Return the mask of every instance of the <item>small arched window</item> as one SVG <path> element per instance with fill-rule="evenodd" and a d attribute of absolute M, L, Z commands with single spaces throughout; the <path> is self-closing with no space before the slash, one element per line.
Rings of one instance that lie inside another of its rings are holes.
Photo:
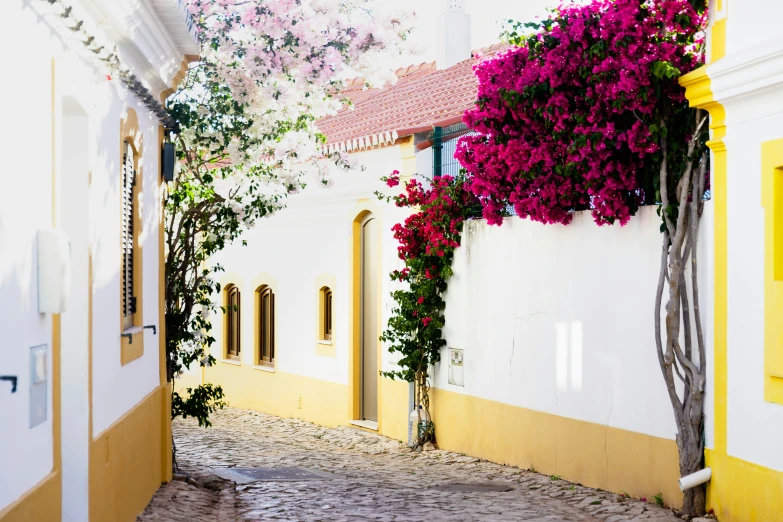
<path fill-rule="evenodd" d="M 333 315 L 333 295 L 332 290 L 328 287 L 323 287 L 321 290 L 320 303 L 320 339 L 330 341 L 332 340 Z"/>
<path fill-rule="evenodd" d="M 241 344 L 241 326 L 240 315 L 241 295 L 238 287 L 234 285 L 230 285 L 226 290 L 227 294 L 226 321 L 226 347 L 227 359 L 240 360 Z"/>
<path fill-rule="evenodd" d="M 264 286 L 258 290 L 259 296 L 258 305 L 259 323 L 259 364 L 273 365 L 275 358 L 275 297 L 272 289 L 268 286 Z"/>

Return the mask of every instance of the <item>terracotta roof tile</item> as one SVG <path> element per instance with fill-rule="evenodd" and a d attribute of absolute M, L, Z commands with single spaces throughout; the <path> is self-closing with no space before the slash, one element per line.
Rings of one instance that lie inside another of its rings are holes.
<path fill-rule="evenodd" d="M 342 91 L 340 96 L 351 100 L 354 108 L 345 108 L 336 115 L 320 120 L 317 125 L 328 138 L 328 145 L 339 145 L 349 150 L 355 150 L 354 142 L 361 148 L 393 142 L 397 138 L 432 128 L 435 124 L 446 125 L 461 121 L 463 113 L 474 105 L 476 97 L 477 82 L 472 69 L 477 60 L 472 57 L 447 69 L 437 70 L 432 62 L 399 69 L 396 73 L 400 79 L 395 85 L 380 89 L 363 89 L 363 80 L 359 79 Z M 508 45 L 498 44 L 478 51 L 482 56 L 494 55 L 506 49 Z M 358 142 L 370 137 L 369 142 L 362 145 Z"/>

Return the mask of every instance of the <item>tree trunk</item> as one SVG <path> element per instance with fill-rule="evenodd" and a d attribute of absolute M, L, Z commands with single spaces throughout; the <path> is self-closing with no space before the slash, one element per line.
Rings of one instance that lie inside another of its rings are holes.
<path fill-rule="evenodd" d="M 702 214 L 705 177 L 708 157 L 700 143 L 702 128 L 707 119 L 699 109 L 695 114 L 694 131 L 688 145 L 688 159 L 683 173 L 670 173 L 667 158 L 666 139 L 662 142 L 663 159 L 660 171 L 661 214 L 664 220 L 664 228 L 660 271 L 655 303 L 655 338 L 659 362 L 675 417 L 680 474 L 686 476 L 704 468 L 704 394 L 706 378 L 706 357 L 700 313 L 697 258 L 699 222 Z M 706 485 L 685 490 L 681 514 L 691 517 L 705 513 Z M 664 288 L 668 282 L 668 299 L 662 311 Z M 690 265 L 690 289 L 684 274 Z M 665 324 L 661 325 L 661 314 L 665 309 Z M 678 392 L 677 379 L 681 384 L 683 392 Z"/>

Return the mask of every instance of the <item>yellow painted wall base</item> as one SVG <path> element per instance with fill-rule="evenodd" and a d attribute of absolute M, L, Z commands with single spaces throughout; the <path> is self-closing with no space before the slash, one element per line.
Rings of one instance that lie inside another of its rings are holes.
<path fill-rule="evenodd" d="M 674 441 L 531 410 L 433 388 L 431 392 L 431 403 L 439 447 L 500 463 L 527 468 L 532 467 L 538 472 L 555 475 L 588 486 L 616 492 L 621 490 L 632 496 L 649 498 L 658 493 L 662 493 L 666 504 L 675 507 L 681 506 L 682 496 L 677 484 L 679 473 L 677 447 Z"/>
<path fill-rule="evenodd" d="M 713 510 L 721 522 L 783 522 L 783 472 L 773 470 L 707 449 L 706 454 L 706 465 L 711 467 L 713 474 L 708 489 L 707 508 Z"/>
<path fill-rule="evenodd" d="M 89 484 L 90 522 L 132 522 L 145 508 L 161 483 L 162 467 L 161 463 L 163 423 L 166 418 L 162 411 L 166 389 L 164 384 L 146 396 L 141 402 L 93 440 L 90 449 L 90 471 Z"/>
<path fill-rule="evenodd" d="M 254 410 L 289 418 L 296 418 L 330 427 L 348 424 L 350 419 L 347 405 L 349 401 L 348 386 L 293 374 L 278 371 L 270 372 L 247 365 L 235 365 L 221 362 L 214 366 L 206 369 L 204 373 L 204 382 L 222 386 L 228 403 L 232 407 Z M 179 381 L 176 387 L 197 385 L 192 378 Z M 301 401 L 296 400 L 301 396 Z"/>
<path fill-rule="evenodd" d="M 350 424 L 349 397 L 349 386 L 303 376 L 281 372 L 269 372 L 246 365 L 237 365 L 222 362 L 205 370 L 203 381 L 222 386 L 228 403 L 232 407 L 247 409 L 289 418 L 296 418 L 330 427 Z M 380 411 L 379 433 L 401 441 L 407 441 L 408 401 L 408 383 L 381 378 Z M 188 387 L 195 387 L 203 382 L 198 375 L 184 374 L 176 379 L 177 392 L 184 393 Z M 296 401 L 301 397 L 301 402 Z"/>
<path fill-rule="evenodd" d="M 49 474 L 40 482 L 11 505 L 0 511 L 0 522 L 51 522 L 60 521 L 62 516 L 62 506 L 61 501 L 62 495 L 60 470 L 56 470 Z"/>
<path fill-rule="evenodd" d="M 380 433 L 388 437 L 405 442 L 407 442 L 407 426 L 409 415 L 408 406 L 409 396 L 409 383 L 404 381 L 382 378 L 381 381 L 382 392 L 381 397 L 381 423 L 379 427 Z"/>

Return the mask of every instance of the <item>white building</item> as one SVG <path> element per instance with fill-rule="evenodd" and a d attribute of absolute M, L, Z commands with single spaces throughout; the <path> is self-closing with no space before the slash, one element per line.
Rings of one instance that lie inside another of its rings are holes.
<path fill-rule="evenodd" d="M 445 338 L 449 343 L 433 376 L 432 409 L 439 447 L 499 462 L 527 467 L 595 487 L 650 498 L 659 493 L 673 507 L 681 502 L 675 423 L 657 360 L 653 332 L 653 300 L 660 259 L 659 217 L 647 206 L 625 227 L 596 227 L 588 214 L 578 212 L 569 226 L 547 226 L 511 217 L 499 229 L 479 220 L 467 223 L 447 295 Z M 433 173 L 432 133 L 456 123 L 476 97 L 470 58 L 447 68 L 424 65 L 398 71 L 401 81 L 382 91 L 350 92 L 356 108 L 320 123 L 331 147 L 349 152 L 366 170 L 338 177 L 333 187 L 309 189 L 289 200 L 289 208 L 265 220 L 246 236 L 248 247 L 234 246 L 220 254 L 226 297 L 240 304 L 241 332 L 230 339 L 225 335 L 228 316 L 216 322 L 215 366 L 182 377 L 183 384 L 199 381 L 223 385 L 231 405 L 332 425 L 351 424 L 405 441 L 412 402 L 408 385 L 379 377 L 377 371 L 395 369 L 395 361 L 377 339 L 392 310 L 390 272 L 401 267 L 390 226 L 406 217 L 398 208 L 380 203 L 372 193 L 386 189 L 377 179 L 399 169 L 404 176 Z M 783 45 L 775 25 L 783 16 L 783 4 L 762 0 L 739 3 L 711 0 L 708 65 L 681 79 L 691 103 L 709 110 L 712 117 L 712 200 L 707 202 L 700 229 L 701 299 L 707 347 L 706 462 L 713 470 L 707 505 L 724 521 L 783 521 L 783 323 L 783 300 L 778 280 L 783 278 L 783 253 L 776 227 L 783 223 L 783 88 Z M 461 13 L 457 4 L 446 16 Z"/>
<path fill-rule="evenodd" d="M 4 1 L 0 35 L 4 72 L 0 100 L 3 188 L 0 195 L 0 322 L 3 337 L 0 348 L 0 432 L 0 521 L 132 521 L 142 511 L 161 482 L 171 479 L 170 386 L 166 383 L 162 301 L 161 148 L 163 129 L 156 107 L 199 49 L 185 13 L 175 0 L 132 1 L 10 0 Z M 133 77 L 141 84 L 127 88 Z"/>

